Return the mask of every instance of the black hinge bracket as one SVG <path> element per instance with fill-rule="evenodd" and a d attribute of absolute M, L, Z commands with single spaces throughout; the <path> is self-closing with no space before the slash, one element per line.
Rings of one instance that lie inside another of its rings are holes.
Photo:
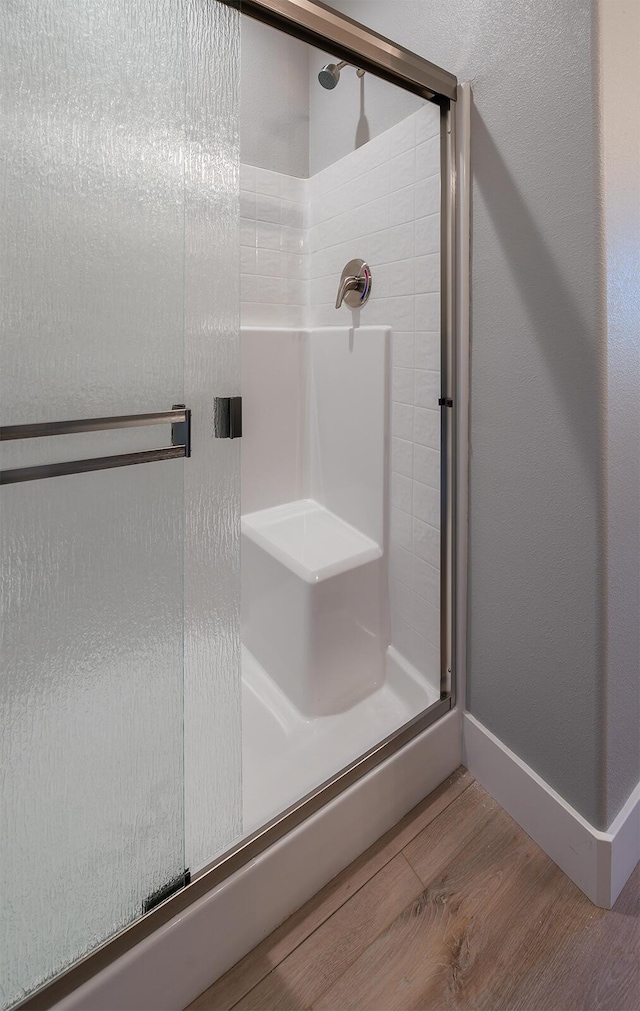
<path fill-rule="evenodd" d="M 242 436 L 242 396 L 234 397 L 216 397 L 214 404 L 214 433 L 216 438 L 225 438 L 234 439 Z"/>
<path fill-rule="evenodd" d="M 183 873 L 150 895 L 143 903 L 143 914 L 147 913 L 158 905 L 190 883 L 191 879 L 190 870 L 186 869 Z"/>
<path fill-rule="evenodd" d="M 443 406 L 451 408 L 453 407 L 453 400 L 450 398 L 440 398 L 438 401 L 439 406 Z"/>
<path fill-rule="evenodd" d="M 181 422 L 176 422 L 171 425 L 171 446 L 184 446 L 185 450 L 184 457 L 190 457 L 191 453 L 191 410 L 185 410 L 185 420 Z M 186 406 L 182 404 L 172 405 L 172 410 L 184 410 Z"/>

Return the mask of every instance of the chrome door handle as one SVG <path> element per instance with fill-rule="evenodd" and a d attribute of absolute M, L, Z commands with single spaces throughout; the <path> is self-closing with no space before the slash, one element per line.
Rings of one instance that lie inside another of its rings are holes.
<path fill-rule="evenodd" d="M 174 405 L 171 411 L 144 414 L 73 420 L 38 424 L 0 426 L 0 441 L 11 441 L 69 434 L 163 424 L 171 424 L 171 446 L 146 451 L 80 460 L 0 471 L 0 484 L 10 484 L 53 477 L 121 467 L 150 462 L 189 457 L 191 453 L 190 441 L 191 411 L 183 405 Z"/>

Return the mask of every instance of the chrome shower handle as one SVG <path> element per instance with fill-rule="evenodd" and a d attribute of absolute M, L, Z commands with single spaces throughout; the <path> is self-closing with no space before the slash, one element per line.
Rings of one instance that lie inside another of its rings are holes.
<path fill-rule="evenodd" d="M 340 308 L 347 293 L 351 291 L 364 291 L 365 281 L 364 277 L 352 276 L 347 276 L 346 278 L 342 278 L 339 287 L 335 305 L 336 309 Z"/>
<path fill-rule="evenodd" d="M 371 294 L 372 279 L 370 268 L 363 259 L 354 259 L 347 263 L 342 273 L 336 299 L 335 308 L 339 309 L 344 301 L 351 308 L 357 308 L 365 304 Z"/>

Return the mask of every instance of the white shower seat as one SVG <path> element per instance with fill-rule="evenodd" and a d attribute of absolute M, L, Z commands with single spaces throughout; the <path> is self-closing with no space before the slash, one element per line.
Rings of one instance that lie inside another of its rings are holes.
<path fill-rule="evenodd" d="M 307 583 L 319 582 L 381 557 L 382 549 L 376 542 L 356 529 L 312 499 L 303 499 L 242 516 L 242 532 Z"/>
<path fill-rule="evenodd" d="M 313 499 L 303 499 L 242 516 L 242 535 L 243 643 L 305 716 L 327 715 L 347 709 L 381 685 L 384 676 L 382 547 Z"/>

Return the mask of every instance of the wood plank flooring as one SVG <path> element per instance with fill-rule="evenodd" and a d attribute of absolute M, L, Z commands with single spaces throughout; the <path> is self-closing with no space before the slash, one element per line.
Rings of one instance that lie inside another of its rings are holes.
<path fill-rule="evenodd" d="M 324 1011 L 407 1011 L 411 1009 L 476 1011 L 638 1011 L 640 1007 L 640 865 L 635 871 L 612 912 L 596 908 L 462 768 L 190 1005 L 188 1011 L 307 1011 L 312 1008 Z"/>

